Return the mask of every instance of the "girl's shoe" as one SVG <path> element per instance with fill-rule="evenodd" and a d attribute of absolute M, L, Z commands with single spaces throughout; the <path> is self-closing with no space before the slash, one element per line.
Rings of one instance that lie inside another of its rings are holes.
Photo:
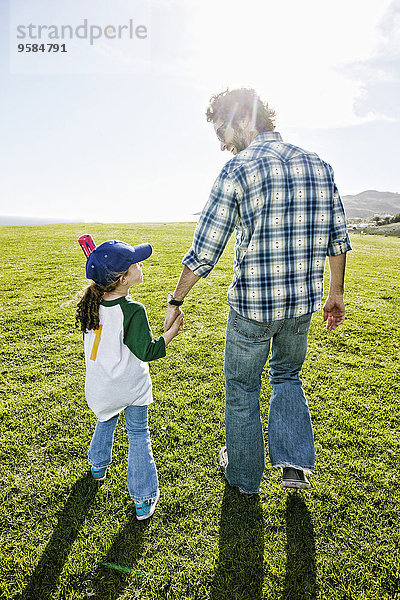
<path fill-rule="evenodd" d="M 138 520 L 143 520 L 147 519 L 152 516 L 155 510 L 158 501 L 160 496 L 160 493 L 158 489 L 157 493 L 156 498 L 139 503 L 135 502 L 135 506 L 136 514 Z"/>
<path fill-rule="evenodd" d="M 105 479 L 106 475 L 107 467 L 101 468 L 97 468 L 92 466 L 91 469 L 91 474 L 94 480 L 95 479 L 97 481 L 102 481 Z"/>

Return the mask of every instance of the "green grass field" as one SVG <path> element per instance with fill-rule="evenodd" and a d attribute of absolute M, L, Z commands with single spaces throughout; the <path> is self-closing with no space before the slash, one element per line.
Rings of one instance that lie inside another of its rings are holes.
<path fill-rule="evenodd" d="M 155 251 L 144 267 L 145 283 L 132 289 L 132 296 L 146 305 L 154 336 L 162 332 L 166 295 L 175 288 L 182 256 L 190 246 L 194 225 L 102 225 L 98 224 L 0 228 L 2 265 L 0 295 L 1 317 L 1 496 L 0 599 L 5 600 L 111 600 L 122 599 L 261 600 L 389 600 L 400 599 L 400 559 L 399 422 L 400 238 L 353 236 L 353 252 L 349 253 L 346 289 L 347 321 L 336 332 L 326 332 L 320 312 L 313 317 L 307 358 L 302 376 L 313 420 L 318 464 L 308 492 L 284 492 L 279 472 L 266 468 L 259 498 L 247 499 L 224 484 L 215 461 L 223 439 L 223 347 L 227 315 L 226 292 L 232 276 L 233 239 L 209 279 L 199 282 L 185 302 L 185 331 L 169 345 L 166 358 L 150 364 L 155 400 L 150 409 L 150 425 L 161 490 L 160 504 L 152 520 L 138 524 L 126 487 L 127 440 L 121 419 L 116 435 L 112 465 L 104 485 L 94 484 L 88 476 L 86 454 L 96 420 L 86 407 L 83 390 L 84 364 L 81 334 L 74 327 L 74 295 L 85 285 L 83 254 L 76 241 L 80 234 L 90 232 L 97 243 L 116 237 L 132 243 L 150 241 Z M 262 411 L 266 430 L 270 386 L 266 373 L 262 394 Z M 127 574 L 100 563 L 111 563 L 133 570 Z"/>

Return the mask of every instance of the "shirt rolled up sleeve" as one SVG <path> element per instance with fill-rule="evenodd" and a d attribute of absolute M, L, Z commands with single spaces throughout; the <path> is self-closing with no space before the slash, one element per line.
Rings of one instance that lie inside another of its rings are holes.
<path fill-rule="evenodd" d="M 334 184 L 333 202 L 332 221 L 327 252 L 327 256 L 334 256 L 342 254 L 352 249 L 351 247 L 346 225 L 346 220 L 344 208 L 336 185 Z"/>
<path fill-rule="evenodd" d="M 233 173 L 226 173 L 223 169 L 215 182 L 211 191 L 209 199 L 202 212 L 194 234 L 192 246 L 181 262 L 200 277 L 207 277 L 219 259 L 234 229 L 239 216 L 239 204 L 244 192 Z"/>

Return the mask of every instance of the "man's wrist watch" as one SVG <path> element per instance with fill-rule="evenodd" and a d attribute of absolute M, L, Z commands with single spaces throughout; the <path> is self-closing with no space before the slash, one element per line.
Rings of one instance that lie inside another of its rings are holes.
<path fill-rule="evenodd" d="M 167 299 L 168 304 L 175 306 L 180 306 L 183 304 L 184 300 L 175 300 L 172 293 L 169 293 Z"/>

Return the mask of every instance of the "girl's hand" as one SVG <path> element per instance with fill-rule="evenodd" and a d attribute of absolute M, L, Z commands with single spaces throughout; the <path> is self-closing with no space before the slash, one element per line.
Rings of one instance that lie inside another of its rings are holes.
<path fill-rule="evenodd" d="M 172 339 L 181 333 L 182 329 L 183 329 L 184 319 L 183 317 L 184 313 L 180 312 L 173 322 L 171 326 L 163 333 L 163 336 L 166 347 Z"/>
<path fill-rule="evenodd" d="M 180 308 L 174 305 L 168 305 L 165 319 L 164 324 L 164 331 L 166 331 L 171 328 L 172 325 L 175 320 L 179 314 L 183 314 Z"/>
<path fill-rule="evenodd" d="M 176 318 L 174 322 L 172 324 L 168 331 L 169 331 L 175 335 L 173 336 L 179 335 L 183 329 L 184 321 L 184 314 L 182 311 Z"/>

